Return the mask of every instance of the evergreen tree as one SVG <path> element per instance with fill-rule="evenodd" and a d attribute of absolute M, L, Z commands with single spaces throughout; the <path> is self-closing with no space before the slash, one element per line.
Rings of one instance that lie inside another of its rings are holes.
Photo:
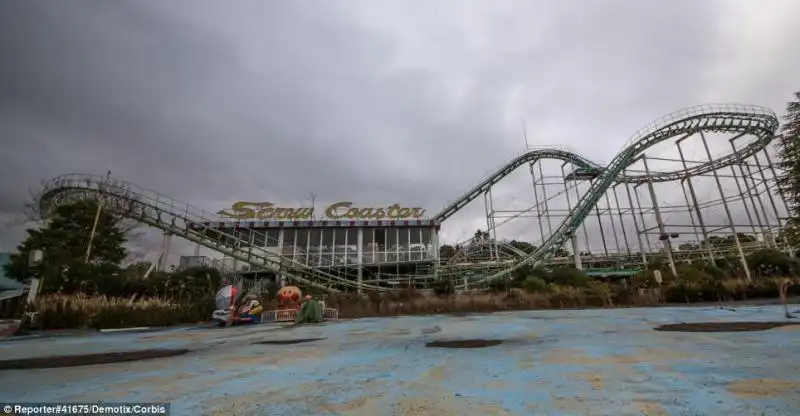
<path fill-rule="evenodd" d="M 88 263 L 85 257 L 89 239 L 97 211 L 97 201 L 86 200 L 58 206 L 41 229 L 27 229 L 28 236 L 17 248 L 17 253 L 11 255 L 10 262 L 3 267 L 7 276 L 22 281 L 32 278 L 43 278 L 43 290 L 71 292 L 79 290 L 87 283 L 101 291 L 112 286 L 116 286 L 120 270 L 120 264 L 127 254 L 124 245 L 126 241 L 126 234 L 120 227 L 120 219 L 107 210 L 101 210 L 92 244 L 92 248 Z M 34 250 L 41 250 L 43 255 L 41 265 L 29 266 L 29 253 Z"/>
<path fill-rule="evenodd" d="M 778 181 L 778 186 L 789 207 L 789 219 L 781 233 L 793 247 L 800 244 L 800 92 L 795 92 L 795 101 L 787 103 L 787 113 L 785 117 L 785 123 L 782 127 L 782 136 L 779 142 L 779 159 L 778 166 L 782 171 Z"/>

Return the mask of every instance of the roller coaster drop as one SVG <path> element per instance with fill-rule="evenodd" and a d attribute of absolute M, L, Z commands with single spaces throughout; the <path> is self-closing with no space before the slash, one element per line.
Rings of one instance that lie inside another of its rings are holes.
<path fill-rule="evenodd" d="M 538 195 L 535 207 L 526 211 L 535 210 L 540 223 L 541 241 L 533 252 L 527 253 L 510 248 L 513 261 L 500 261 L 501 244 L 487 242 L 493 261 L 476 274 L 474 269 L 470 274 L 480 276 L 469 284 L 477 284 L 505 277 L 522 267 L 550 261 L 571 240 L 576 265 L 580 266 L 581 258 L 576 241 L 577 233 L 594 209 L 599 217 L 598 202 L 611 190 L 616 200 L 616 187 L 624 184 L 632 208 L 633 202 L 628 186 L 648 185 L 654 205 L 653 209 L 661 237 L 666 235 L 653 190 L 653 183 L 675 181 L 688 184 L 694 204 L 687 201 L 686 207 L 696 231 L 695 218 L 699 222 L 704 238 L 708 236 L 690 178 L 713 173 L 729 220 L 728 228 L 737 235 L 728 205 L 730 198 L 725 198 L 716 172 L 724 167 L 738 166 L 742 173 L 751 167 L 745 161 L 762 153 L 767 157 L 767 166 L 774 173 L 766 148 L 775 137 L 779 122 L 774 112 L 764 107 L 740 105 L 715 105 L 695 107 L 672 114 L 644 128 L 635 134 L 624 149 L 605 167 L 574 153 L 556 148 L 529 150 L 493 172 L 452 202 L 433 218 L 438 225 L 483 194 L 487 200 L 487 229 L 493 233 L 497 227 L 491 207 L 491 188 L 517 169 L 528 164 L 534 179 L 534 194 L 538 188 L 534 173 L 534 164 L 548 159 L 560 160 L 568 206 L 559 223 L 554 228 L 547 213 L 548 236 L 541 225 L 543 215 Z M 56 177 L 45 184 L 39 200 L 43 212 L 48 212 L 59 205 L 84 198 L 100 198 L 104 208 L 196 243 L 248 264 L 257 269 L 273 271 L 297 284 L 312 286 L 333 292 L 350 288 L 359 290 L 388 291 L 393 288 L 363 281 L 355 276 L 332 272 L 329 264 L 311 266 L 250 243 L 253 230 L 248 230 L 247 236 L 237 229 L 211 229 L 207 224 L 213 223 L 215 215 L 176 200 L 126 182 L 88 174 L 69 174 Z M 682 169 L 670 172 L 649 172 L 645 149 L 677 137 L 680 152 L 680 141 L 697 134 L 701 136 L 708 158 L 707 162 L 689 168 L 684 160 Z M 729 141 L 733 152 L 721 158 L 712 158 L 704 135 L 709 133 L 725 133 L 733 136 Z M 453 278 L 463 286 L 468 284 L 462 277 L 465 269 L 452 263 L 442 263 L 434 271 L 434 279 Z M 576 194 L 577 202 L 572 206 L 566 184 L 570 180 L 588 180 L 589 186 L 584 195 Z M 646 256 L 641 236 L 647 232 L 642 216 L 641 228 L 631 207 L 641 256 Z M 780 227 L 780 218 L 763 168 L 759 165 L 758 170 L 761 175 Z M 749 187 L 745 181 L 747 191 L 740 191 L 740 196 L 748 194 L 756 212 L 755 198 L 757 186 Z M 754 137 L 745 147 L 737 149 L 734 141 L 746 135 Z M 645 173 L 632 172 L 631 165 L 640 161 L 644 163 Z M 566 164 L 576 167 L 570 175 L 563 175 Z M 737 239 L 738 253 L 744 262 L 742 247 Z M 766 221 L 767 210 L 762 203 L 762 213 Z M 670 247 L 667 253 L 671 264 L 673 260 Z M 545 212 L 550 212 L 545 194 Z M 612 211 L 608 205 L 607 215 L 613 219 Z M 264 235 L 262 242 L 272 238 Z M 617 214 L 622 213 L 617 202 Z M 766 236 L 767 229 L 760 224 Z"/>

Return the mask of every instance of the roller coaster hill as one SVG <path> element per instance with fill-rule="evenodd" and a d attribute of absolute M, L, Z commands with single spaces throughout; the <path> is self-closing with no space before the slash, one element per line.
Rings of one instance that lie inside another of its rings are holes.
<path fill-rule="evenodd" d="M 512 276 L 523 267 L 566 265 L 597 272 L 598 265 L 629 271 L 640 270 L 644 264 L 660 258 L 674 270 L 676 263 L 697 257 L 711 262 L 732 255 L 745 264 L 749 251 L 767 247 L 788 250 L 776 237 L 786 218 L 786 204 L 775 185 L 777 174 L 770 153 L 780 123 L 774 112 L 764 107 L 726 104 L 693 107 L 666 116 L 638 131 L 609 163 L 602 165 L 561 147 L 529 149 L 492 172 L 427 219 L 421 209 L 406 208 L 406 219 L 359 219 L 356 212 L 331 220 L 315 221 L 302 209 L 283 212 L 284 219 L 254 213 L 255 207 L 240 202 L 237 220 L 219 221 L 220 216 L 121 180 L 85 174 L 60 175 L 46 183 L 38 203 L 45 211 L 82 198 L 102 198 L 104 208 L 164 231 L 165 236 L 178 236 L 235 260 L 282 283 L 332 292 L 347 291 L 393 291 L 409 285 L 423 289 L 440 280 L 454 281 L 457 289 L 469 289 Z M 439 232 L 441 225 L 470 203 L 483 197 L 488 227 L 476 237 L 453 245 L 459 249 L 440 259 Z M 535 201 L 532 206 L 512 212 L 495 208 L 491 189 L 513 172 L 526 165 L 530 173 Z M 528 235 L 533 247 L 526 250 L 497 238 L 497 229 L 516 218 L 530 218 L 539 230 Z M 657 169 L 659 160 L 647 152 L 661 143 L 677 147 L 681 163 L 676 169 Z M 683 157 L 688 138 L 700 141 L 701 160 L 690 160 Z M 669 184 L 669 196 L 682 196 L 680 203 L 660 205 L 656 189 Z M 542 163 L 560 163 L 560 175 L 546 175 Z M 697 244 L 715 239 L 733 239 L 728 245 Z M 727 149 L 723 156 L 712 156 L 710 147 Z M 702 180 L 712 178 L 708 189 L 698 189 Z M 695 242 L 678 242 L 678 236 L 693 236 Z M 601 247 L 593 246 L 591 236 L 600 235 Z M 747 242 L 739 238 L 744 232 L 756 237 Z M 232 278 L 242 277 L 232 270 Z"/>

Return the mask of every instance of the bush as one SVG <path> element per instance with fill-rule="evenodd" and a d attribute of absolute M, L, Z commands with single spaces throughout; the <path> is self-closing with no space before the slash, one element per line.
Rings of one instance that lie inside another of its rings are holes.
<path fill-rule="evenodd" d="M 593 281 L 583 290 L 587 305 L 592 306 L 602 306 L 604 307 L 611 306 L 611 289 L 608 283 L 598 282 Z"/>
<path fill-rule="evenodd" d="M 509 289 L 514 288 L 515 285 L 512 284 L 512 282 L 505 278 L 500 279 L 496 279 L 489 282 L 488 285 L 489 290 L 495 293 L 507 292 Z"/>
<path fill-rule="evenodd" d="M 577 287 L 588 287 L 592 280 L 583 271 L 569 267 L 557 268 L 552 271 L 552 282 L 559 285 Z"/>
<path fill-rule="evenodd" d="M 612 299 L 615 304 L 620 305 L 634 305 L 634 297 L 630 288 L 622 285 L 617 284 L 610 286 L 611 294 Z"/>
<path fill-rule="evenodd" d="M 676 266 L 677 275 L 677 280 L 681 282 L 700 284 L 707 284 L 715 280 L 711 274 L 687 264 L 680 264 Z"/>
<path fill-rule="evenodd" d="M 528 293 L 543 293 L 547 291 L 547 283 L 543 279 L 536 277 L 528 277 L 522 284 L 524 290 Z"/>
<path fill-rule="evenodd" d="M 635 289 L 653 289 L 661 287 L 655 277 L 655 269 L 649 269 L 638 273 L 631 278 L 630 281 L 631 286 Z M 671 272 L 661 271 L 662 284 L 667 283 L 675 279 L 672 275 Z"/>
<path fill-rule="evenodd" d="M 550 293 L 548 297 L 551 304 L 554 306 L 562 308 L 570 308 L 586 306 L 586 299 L 585 295 L 581 289 L 575 287 L 558 285 L 552 285 Z"/>
<path fill-rule="evenodd" d="M 474 291 L 452 295 L 453 283 L 448 280 L 438 281 L 432 293 L 409 288 L 391 293 L 367 292 L 365 297 L 354 293 L 325 294 L 327 306 L 339 309 L 342 318 L 407 314 L 490 311 L 541 308 L 554 308 L 633 306 L 665 302 L 684 303 L 761 298 L 776 298 L 778 294 L 778 279 L 762 279 L 752 282 L 742 279 L 722 279 L 707 271 L 704 264 L 693 266 L 684 264 L 678 267 L 679 277 L 671 277 L 660 286 L 660 290 L 642 292 L 637 289 L 652 283 L 652 270 L 630 279 L 641 286 L 627 286 L 589 280 L 581 271 L 567 268 L 554 270 L 549 276 L 560 283 L 548 283 L 544 278 L 529 276 L 519 284 L 525 289 L 513 288 L 499 294 L 499 285 L 492 291 Z M 44 329 L 96 328 L 103 329 L 146 326 L 166 326 L 207 321 L 215 308 L 213 296 L 196 296 L 194 300 L 183 291 L 173 291 L 175 297 L 151 296 L 135 301 L 130 298 L 98 296 L 52 294 L 40 296 L 29 310 L 39 313 L 39 326 Z M 265 308 L 274 308 L 276 301 L 272 299 L 262 299 Z M 800 286 L 790 288 L 792 295 L 798 294 Z"/>
<path fill-rule="evenodd" d="M 741 263 L 741 259 L 737 256 L 731 256 L 723 258 L 716 258 L 715 262 L 717 266 L 725 271 L 728 276 L 740 276 L 744 275 L 744 271 Z"/>
<path fill-rule="evenodd" d="M 793 259 L 778 250 L 770 249 L 765 249 L 751 253 L 748 259 L 748 265 L 757 277 L 797 276 L 800 269 L 800 263 L 797 259 Z"/>
<path fill-rule="evenodd" d="M 516 282 L 522 282 L 526 280 L 531 275 L 535 274 L 535 268 L 529 265 L 525 265 L 516 270 L 512 273 L 513 281 Z"/>
<path fill-rule="evenodd" d="M 719 267 L 709 263 L 701 266 L 700 270 L 704 271 L 706 273 L 712 276 L 714 280 L 720 281 L 730 277 L 727 272 L 723 269 Z"/>
<path fill-rule="evenodd" d="M 455 286 L 451 279 L 444 279 L 434 283 L 432 286 L 434 293 L 438 296 L 444 296 L 452 294 L 455 292 Z"/>

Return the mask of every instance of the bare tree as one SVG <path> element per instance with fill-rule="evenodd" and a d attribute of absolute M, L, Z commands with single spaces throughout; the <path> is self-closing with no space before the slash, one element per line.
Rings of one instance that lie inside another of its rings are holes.
<path fill-rule="evenodd" d="M 133 242 L 139 242 L 144 236 L 143 226 L 139 221 L 128 216 L 120 208 L 124 206 L 134 206 L 130 203 L 137 199 L 133 193 L 125 189 L 116 187 L 110 197 L 96 192 L 79 194 L 81 199 L 99 202 L 102 198 L 106 198 L 106 206 L 117 221 L 119 229 L 125 234 L 128 241 Z M 50 216 L 50 211 L 52 207 L 47 204 L 43 204 L 43 198 L 46 187 L 47 181 L 42 180 L 39 187 L 29 189 L 29 197 L 23 204 L 23 210 L 5 225 L 11 227 L 29 225 L 44 226 Z"/>
<path fill-rule="evenodd" d="M 31 224 L 43 225 L 46 221 L 47 216 L 43 214 L 39 204 L 40 196 L 45 183 L 45 181 L 41 181 L 41 185 L 38 189 L 32 188 L 28 190 L 29 194 L 28 200 L 23 203 L 22 211 L 13 217 L 14 218 L 6 224 L 6 226 L 13 227 Z"/>

